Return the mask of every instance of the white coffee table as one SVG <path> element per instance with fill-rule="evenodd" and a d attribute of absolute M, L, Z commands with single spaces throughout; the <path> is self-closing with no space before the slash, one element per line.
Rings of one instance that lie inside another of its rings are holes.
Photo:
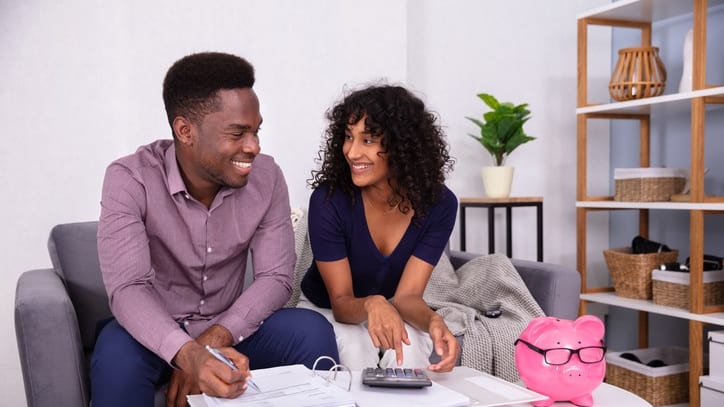
<path fill-rule="evenodd" d="M 603 382 L 593 393 L 594 405 L 596 407 L 649 407 L 653 406 L 649 402 L 634 394 L 625 390 Z M 575 405 L 567 402 L 557 402 L 551 405 L 554 406 L 573 406 Z M 509 407 L 528 407 L 533 405 L 530 403 L 512 405 Z"/>
<path fill-rule="evenodd" d="M 519 403 L 507 404 L 500 402 L 493 404 L 476 402 L 477 398 L 488 393 L 490 388 L 494 386 L 496 394 L 504 394 L 511 392 L 529 392 L 510 383 L 467 367 L 456 367 L 452 372 L 441 374 L 429 372 L 430 377 L 437 383 L 464 394 L 474 400 L 471 406 L 485 406 L 531 407 L 532 403 Z M 603 382 L 593 393 L 594 407 L 651 407 L 651 404 L 634 394 L 622 389 Z M 474 386 L 469 385 L 471 377 L 482 377 L 486 380 L 493 380 L 500 382 L 481 391 Z M 189 396 L 189 402 L 192 407 L 207 407 L 201 395 Z M 574 406 L 573 404 L 565 402 L 557 402 L 551 406 Z M 377 401 L 375 407 L 386 407 L 384 402 Z M 518 401 L 535 399 L 530 397 L 525 398 L 517 397 Z M 391 405 L 400 405 L 396 400 L 390 400 Z M 504 398 L 503 400 L 514 400 L 517 398 Z M 363 407 L 370 403 L 362 403 Z"/>
<path fill-rule="evenodd" d="M 593 391 L 594 407 L 652 407 L 650 403 L 635 394 L 615 386 L 603 383 Z M 443 374 L 431 374 L 430 377 L 438 383 L 442 384 L 464 393 L 474 399 L 473 395 L 460 390 L 458 384 L 467 377 L 481 374 L 477 371 L 467 367 L 456 367 L 451 373 Z M 520 403 L 518 404 L 508 404 L 507 407 L 531 407 L 532 403 Z M 574 406 L 574 404 L 566 402 L 556 402 L 551 406 Z M 525 386 L 520 381 L 519 386 Z M 483 404 L 471 404 L 474 406 Z"/>

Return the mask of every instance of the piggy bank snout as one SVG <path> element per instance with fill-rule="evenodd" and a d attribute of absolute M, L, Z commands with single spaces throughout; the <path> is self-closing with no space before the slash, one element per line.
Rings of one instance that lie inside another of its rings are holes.
<path fill-rule="evenodd" d="M 576 378 L 587 377 L 587 371 L 576 364 L 570 364 L 563 367 L 561 371 L 564 378 L 571 378 L 575 379 Z"/>
<path fill-rule="evenodd" d="M 559 370 L 564 380 L 569 380 L 572 382 L 576 382 L 580 379 L 586 379 L 593 373 L 587 368 L 583 365 L 573 362 L 574 363 L 569 362 L 569 363 L 561 367 L 564 368 Z"/>

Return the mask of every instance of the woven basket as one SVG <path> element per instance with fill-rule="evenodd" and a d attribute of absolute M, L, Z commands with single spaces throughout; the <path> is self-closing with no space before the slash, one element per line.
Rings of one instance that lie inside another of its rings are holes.
<path fill-rule="evenodd" d="M 638 254 L 633 254 L 630 247 L 623 247 L 604 250 L 603 253 L 614 287 L 616 294 L 622 297 L 647 300 L 652 299 L 652 270 L 659 267 L 662 263 L 672 263 L 677 261 L 678 257 L 678 250 L 673 250 L 669 252 Z"/>
<path fill-rule="evenodd" d="M 629 351 L 634 354 L 644 363 L 654 359 L 662 360 L 667 366 L 653 368 L 640 363 L 621 358 L 619 353 L 609 353 L 606 357 L 606 376 L 605 381 L 609 384 L 622 388 L 635 394 L 648 401 L 653 407 L 687 402 L 689 398 L 688 373 L 688 353 L 686 349 L 671 347 L 665 348 L 652 348 Z"/>
<path fill-rule="evenodd" d="M 657 47 L 644 46 L 620 49 L 618 59 L 609 83 L 609 92 L 612 98 L 617 101 L 623 101 L 663 95 L 666 79 L 666 70 L 659 57 Z"/>
<path fill-rule="evenodd" d="M 678 272 L 670 272 L 652 271 L 652 278 L 653 302 L 657 304 L 681 308 L 689 310 L 690 306 L 690 295 L 689 274 Z M 703 288 L 704 306 L 710 306 L 724 304 L 724 272 L 707 271 L 704 275 L 705 280 L 703 284 Z M 670 279 L 663 276 L 674 276 L 679 278 L 681 282 L 665 281 Z M 705 281 L 711 278 L 712 281 Z"/>
<path fill-rule="evenodd" d="M 619 201 L 653 202 L 660 201 L 670 201 L 673 195 L 681 192 L 684 188 L 686 183 L 686 179 L 682 177 L 659 177 L 655 178 L 615 179 L 615 189 L 614 200 Z"/>

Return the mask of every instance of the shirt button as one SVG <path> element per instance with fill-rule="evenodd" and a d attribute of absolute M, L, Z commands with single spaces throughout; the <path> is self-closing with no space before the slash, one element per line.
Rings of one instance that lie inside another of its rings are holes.
<path fill-rule="evenodd" d="M 189 326 L 189 322 L 188 321 L 184 321 L 184 325 L 187 326 Z"/>
<path fill-rule="evenodd" d="M 211 253 L 212 252 L 212 248 L 211 247 L 207 247 L 207 253 Z"/>
<path fill-rule="evenodd" d="M 238 341 L 240 342 L 244 340 L 244 337 L 243 336 L 239 336 Z"/>
<path fill-rule="evenodd" d="M 186 199 L 190 199 L 190 195 L 187 193 L 185 193 L 184 196 Z"/>
<path fill-rule="evenodd" d="M 201 300 L 200 303 L 200 305 L 204 305 L 205 304 L 205 300 Z"/>
<path fill-rule="evenodd" d="M 203 281 L 207 281 L 208 280 L 208 276 L 206 275 L 203 276 Z"/>

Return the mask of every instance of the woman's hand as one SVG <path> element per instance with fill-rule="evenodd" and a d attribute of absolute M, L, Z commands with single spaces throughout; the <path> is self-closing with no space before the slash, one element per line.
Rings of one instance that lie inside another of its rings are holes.
<path fill-rule="evenodd" d="M 403 362 L 403 354 L 402 343 L 410 346 L 410 341 L 402 318 L 395 307 L 390 304 L 383 296 L 376 295 L 368 297 L 364 304 L 367 316 L 368 331 L 374 345 L 379 348 L 388 349 L 394 349 L 396 354 L 397 364 L 399 367 Z"/>
<path fill-rule="evenodd" d="M 428 332 L 432 340 L 435 351 L 442 359 L 437 363 L 427 366 L 429 370 L 437 372 L 449 372 L 454 368 L 461 350 L 459 345 L 455 337 L 450 331 L 441 317 L 435 316 L 430 321 Z"/>

